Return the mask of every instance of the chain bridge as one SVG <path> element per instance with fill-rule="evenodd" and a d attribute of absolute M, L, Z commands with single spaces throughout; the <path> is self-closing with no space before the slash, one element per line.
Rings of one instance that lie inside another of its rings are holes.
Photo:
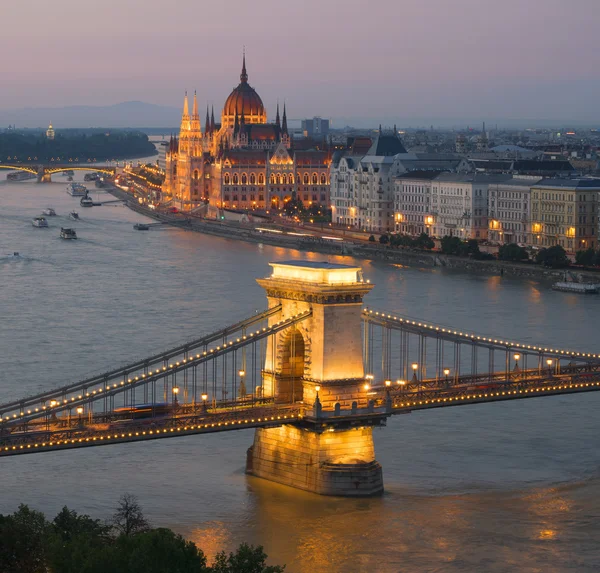
<path fill-rule="evenodd" d="M 268 309 L 203 337 L 72 384 L 0 404 L 0 457 L 255 428 L 254 442 L 247 453 L 247 473 L 324 495 L 366 496 L 383 492 L 382 468 L 376 460 L 372 431 L 395 415 L 421 410 L 600 390 L 600 354 L 489 337 L 366 308 L 363 299 L 373 287 L 357 267 L 328 263 L 294 261 L 271 264 L 272 275 L 257 281 L 267 291 Z"/>

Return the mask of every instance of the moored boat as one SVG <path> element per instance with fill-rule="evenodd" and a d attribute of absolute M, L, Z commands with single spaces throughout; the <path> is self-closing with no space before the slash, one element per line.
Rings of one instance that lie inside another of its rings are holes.
<path fill-rule="evenodd" d="M 72 183 L 67 186 L 67 193 L 72 196 L 77 197 L 83 197 L 87 195 L 87 189 L 85 186 L 78 183 Z"/>
<path fill-rule="evenodd" d="M 66 228 L 61 228 L 60 235 L 61 239 L 77 239 L 77 237 L 76 233 L 74 229 Z"/>
<path fill-rule="evenodd" d="M 83 207 L 90 207 L 94 206 L 94 202 L 93 201 L 90 197 L 86 195 L 86 196 L 81 199 L 80 201 L 80 205 Z"/>
<path fill-rule="evenodd" d="M 551 289 L 559 291 L 582 294 L 597 294 L 600 289 L 600 285 L 589 283 L 582 283 L 568 282 L 561 281 L 553 284 Z"/>
<path fill-rule="evenodd" d="M 33 179 L 37 177 L 36 174 L 25 171 L 18 171 L 12 172 L 7 174 L 7 181 L 23 181 Z"/>
<path fill-rule="evenodd" d="M 146 231 L 150 228 L 148 224 L 141 223 L 137 223 L 133 225 L 135 230 Z"/>
<path fill-rule="evenodd" d="M 33 218 L 32 220 L 32 224 L 34 227 L 43 228 L 48 227 L 48 223 L 45 217 L 41 216 Z"/>

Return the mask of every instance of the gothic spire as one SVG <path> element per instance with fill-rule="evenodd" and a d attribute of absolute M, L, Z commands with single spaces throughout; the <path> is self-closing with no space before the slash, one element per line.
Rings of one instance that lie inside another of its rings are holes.
<path fill-rule="evenodd" d="M 286 109 L 286 105 L 284 101 L 283 113 L 282 126 L 282 131 L 284 135 L 288 135 L 287 118 Z"/>
<path fill-rule="evenodd" d="M 181 123 L 180 131 L 182 132 L 190 130 L 190 121 L 188 101 L 187 90 L 185 93 L 184 100 L 182 116 Z"/>
<path fill-rule="evenodd" d="M 280 120 L 279 106 L 279 102 L 277 102 L 276 118 L 275 122 L 277 127 L 279 128 L 281 127 Z"/>
<path fill-rule="evenodd" d="M 248 74 L 247 74 L 245 58 L 245 48 L 244 46 L 243 55 L 243 60 L 242 71 L 240 77 L 241 84 L 242 83 L 247 83 L 248 79 Z"/>
<path fill-rule="evenodd" d="M 195 90 L 194 92 L 193 103 L 193 107 L 191 121 L 191 130 L 195 136 L 200 137 L 201 133 L 200 119 L 198 110 L 197 95 Z"/>
<path fill-rule="evenodd" d="M 214 104 L 211 108 L 211 132 L 214 132 L 216 129 L 215 125 L 214 110 Z"/>
<path fill-rule="evenodd" d="M 210 121 L 208 103 L 207 105 L 206 111 L 205 128 L 205 135 L 209 134 L 210 130 Z"/>

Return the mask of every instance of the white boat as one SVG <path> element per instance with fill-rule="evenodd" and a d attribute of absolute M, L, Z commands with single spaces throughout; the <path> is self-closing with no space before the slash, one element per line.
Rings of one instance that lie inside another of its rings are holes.
<path fill-rule="evenodd" d="M 56 216 L 56 211 L 52 208 L 49 207 L 49 208 L 44 209 L 42 213 L 47 216 Z"/>
<path fill-rule="evenodd" d="M 67 186 L 67 193 L 72 196 L 77 197 L 83 197 L 87 195 L 87 189 L 85 186 L 78 183 L 72 183 Z"/>
<path fill-rule="evenodd" d="M 557 282 L 552 285 L 552 289 L 558 291 L 582 294 L 597 294 L 600 289 L 600 285 L 589 283 L 582 283 L 568 282 L 560 281 L 562 282 Z"/>
<path fill-rule="evenodd" d="M 61 228 L 60 235 L 61 239 L 77 239 L 77 237 L 76 233 L 74 229 L 66 228 Z"/>
<path fill-rule="evenodd" d="M 86 195 L 86 196 L 81 199 L 80 201 L 80 205 L 83 207 L 90 207 L 94 206 L 94 202 L 93 201 L 90 197 Z"/>
<path fill-rule="evenodd" d="M 34 174 L 29 172 L 21 171 L 12 172 L 7 175 L 7 181 L 23 181 L 33 179 L 38 176 Z"/>
<path fill-rule="evenodd" d="M 69 214 L 69 218 L 73 220 L 80 220 L 79 215 L 77 211 L 74 210 Z"/>
<path fill-rule="evenodd" d="M 48 223 L 45 217 L 41 216 L 33 218 L 32 221 L 32 225 L 35 227 L 43 228 L 48 227 Z"/>

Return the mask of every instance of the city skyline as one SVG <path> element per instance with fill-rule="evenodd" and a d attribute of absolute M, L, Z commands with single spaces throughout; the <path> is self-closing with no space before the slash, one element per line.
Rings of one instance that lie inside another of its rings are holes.
<path fill-rule="evenodd" d="M 7 73 L 1 110 L 77 105 L 104 106 L 137 99 L 162 106 L 179 107 L 184 90 L 197 90 L 201 105 L 218 104 L 236 83 L 242 49 L 246 47 L 250 83 L 260 89 L 268 109 L 285 100 L 293 117 L 317 115 L 346 118 L 456 118 L 478 120 L 482 118 L 546 120 L 552 118 L 577 122 L 593 122 L 600 81 L 594 77 L 593 26 L 600 8 L 593 0 L 579 0 L 575 7 L 556 0 L 530 1 L 526 12 L 516 0 L 502 3 L 457 0 L 449 12 L 443 0 L 433 0 L 425 7 L 415 0 L 377 2 L 368 13 L 359 2 L 318 4 L 310 0 L 297 7 L 264 0 L 259 7 L 232 0 L 226 7 L 209 5 L 199 7 L 189 0 L 181 0 L 172 11 L 164 11 L 162 3 L 127 1 L 128 13 L 114 0 L 105 1 L 101 10 L 77 4 L 72 0 L 57 0 L 51 5 L 38 6 L 32 22 L 25 6 L 11 5 L 4 37 L 5 49 L 20 41 L 19 21 L 26 22 L 30 33 L 27 45 L 13 53 L 13 70 Z M 45 24 L 62 11 L 70 28 L 67 34 Z"/>

